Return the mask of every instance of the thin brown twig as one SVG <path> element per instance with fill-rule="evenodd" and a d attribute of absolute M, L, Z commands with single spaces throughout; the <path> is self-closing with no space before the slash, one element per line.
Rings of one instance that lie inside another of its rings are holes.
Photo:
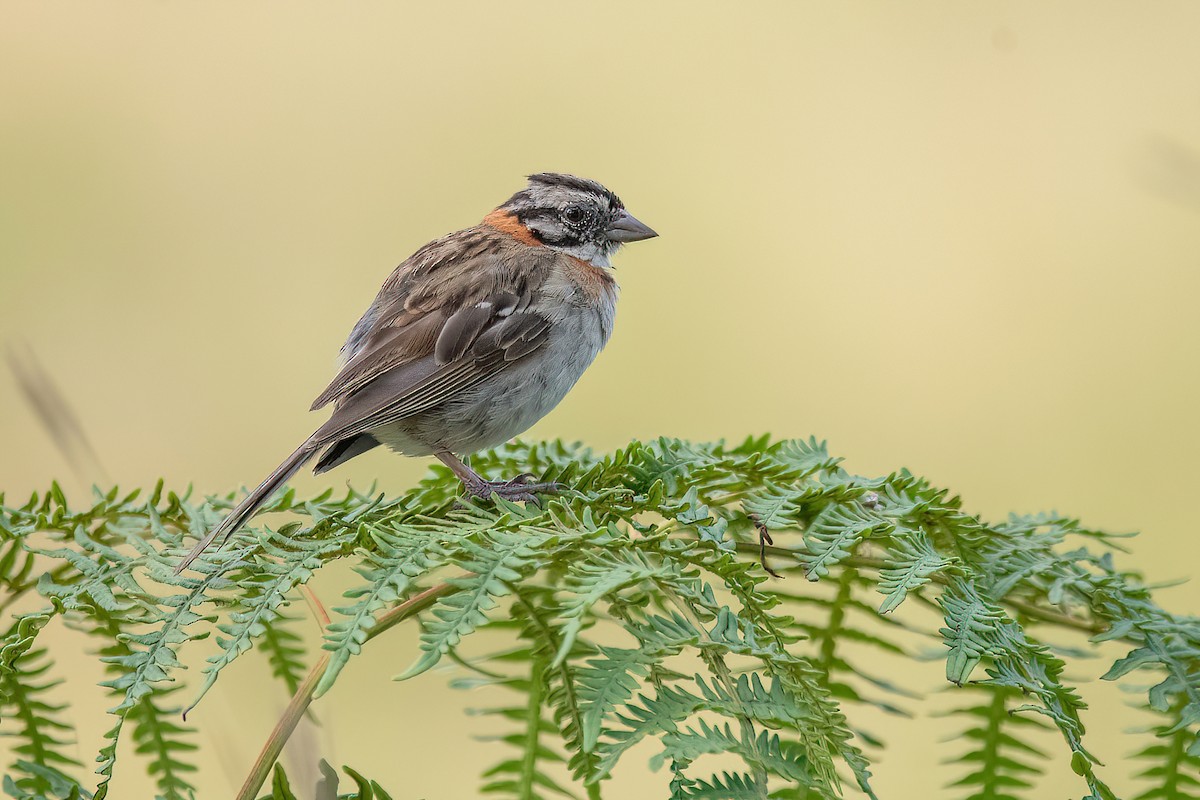
<path fill-rule="evenodd" d="M 322 630 L 326 629 L 331 623 L 331 619 L 325 607 L 315 593 L 307 584 L 303 584 L 300 588 L 301 592 L 321 626 Z"/>
<path fill-rule="evenodd" d="M 266 781 L 269 772 L 312 701 L 315 689 L 328 665 L 330 656 L 326 653 L 314 665 L 297 690 L 269 737 L 239 792 L 235 800 L 253 800 Z M 376 623 L 367 634 L 364 644 L 402 621 L 427 608 L 440 598 L 458 591 L 459 587 L 449 583 L 443 583 L 419 593 L 382 614 L 376 619 Z"/>

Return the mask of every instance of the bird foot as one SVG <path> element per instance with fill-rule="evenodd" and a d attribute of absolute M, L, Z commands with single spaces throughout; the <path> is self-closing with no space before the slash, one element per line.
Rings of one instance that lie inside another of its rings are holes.
<path fill-rule="evenodd" d="M 555 482 L 546 482 L 538 483 L 532 482 L 535 476 L 526 472 L 506 481 L 491 481 L 480 479 L 476 481 L 464 481 L 464 486 L 469 493 L 480 500 L 495 496 L 511 502 L 537 502 L 540 495 L 561 493 L 566 487 L 562 484 Z"/>

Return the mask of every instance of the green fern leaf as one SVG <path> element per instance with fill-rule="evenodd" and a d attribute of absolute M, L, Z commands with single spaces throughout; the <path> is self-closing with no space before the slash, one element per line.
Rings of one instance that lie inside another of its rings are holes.
<path fill-rule="evenodd" d="M 929 582 L 930 577 L 952 564 L 953 560 L 938 553 L 920 531 L 913 531 L 903 538 L 898 538 L 889 551 L 890 563 L 880 571 L 878 591 L 886 596 L 879 608 L 879 613 L 888 613 L 896 609 L 908 595 Z"/>
<path fill-rule="evenodd" d="M 689 800 L 765 800 L 768 796 L 766 786 L 758 784 L 753 777 L 745 774 L 724 772 L 713 776 L 708 780 L 697 780 L 694 786 L 683 797 Z"/>
<path fill-rule="evenodd" d="M 830 506 L 820 513 L 805 532 L 804 539 L 807 556 L 804 560 L 806 575 L 811 582 L 828 575 L 830 568 L 849 556 L 859 541 L 875 532 L 883 533 L 891 529 L 890 523 L 874 515 L 866 513 L 862 508 L 846 504 Z"/>
<path fill-rule="evenodd" d="M 269 800 L 299 800 L 291 789 L 290 782 L 283 768 L 280 764 L 276 764 L 273 774 L 271 794 L 268 796 Z"/>
<path fill-rule="evenodd" d="M 342 796 L 343 800 L 392 800 L 391 796 L 374 780 L 368 780 L 359 773 L 347 766 L 342 766 L 343 771 L 355 782 L 357 791 L 352 794 Z"/>
<path fill-rule="evenodd" d="M 289 592 L 308 581 L 324 559 L 341 548 L 341 542 L 325 540 L 306 544 L 284 553 L 283 560 L 266 565 L 261 572 L 239 581 L 242 594 L 238 609 L 231 614 L 229 622 L 218 624 L 217 629 L 225 635 L 216 637 L 220 652 L 208 658 L 208 664 L 203 671 L 206 678 L 185 713 L 194 708 L 215 683 L 221 671 L 252 647 L 253 641 L 267 633 L 269 625 L 279 617 Z M 289 532 L 282 530 L 277 535 L 287 537 Z"/>
<path fill-rule="evenodd" d="M 331 687 L 349 659 L 360 652 L 370 630 L 375 625 L 375 615 L 384 608 L 398 601 L 409 588 L 413 579 L 434 569 L 444 561 L 444 553 L 436 538 L 427 530 L 406 527 L 386 532 L 373 530 L 373 538 L 378 550 L 370 555 L 364 564 L 356 567 L 356 571 L 368 582 L 364 585 L 347 591 L 344 596 L 355 601 L 353 605 L 334 608 L 334 612 L 346 618 L 332 623 L 326 628 L 324 648 L 330 652 L 329 663 L 318 684 L 315 695 L 319 697 Z"/>
<path fill-rule="evenodd" d="M 64 774 L 60 771 L 80 764 L 67 753 L 72 741 L 73 727 L 60 717 L 67 705 L 50 702 L 49 696 L 62 680 L 46 679 L 53 665 L 45 650 L 29 650 L 15 660 L 12 671 L 0 672 L 0 703 L 4 716 L 15 729 L 8 732 L 17 742 L 8 749 L 14 760 L 8 770 L 16 790 L 36 795 L 41 792 L 51 795 L 58 791 L 55 776 Z"/>
<path fill-rule="evenodd" d="M 289 695 L 295 694 L 307 670 L 304 659 L 305 653 L 302 637 L 290 629 L 290 625 L 300 620 L 300 617 L 280 612 L 275 618 L 265 623 L 259 646 L 267 656 L 273 675 L 283 681 Z"/>
<path fill-rule="evenodd" d="M 947 759 L 945 763 L 962 764 L 969 771 L 950 786 L 970 791 L 962 800 L 1020 800 L 1031 797 L 1028 791 L 1035 785 L 1031 779 L 1043 771 L 1037 761 L 1047 758 L 1043 750 L 1018 736 L 1019 730 L 1045 731 L 1047 727 L 1033 718 L 1009 713 L 1013 702 L 1021 697 L 1018 691 L 1005 687 L 979 686 L 972 690 L 991 697 L 983 704 L 956 709 L 953 713 L 970 721 L 970 725 L 956 738 L 968 744 L 967 753 Z"/>
<path fill-rule="evenodd" d="M 57 613 L 56 609 L 49 610 L 20 615 L 15 620 L 9 631 L 0 644 L 0 673 L 10 673 L 16 670 L 15 663 L 31 650 L 41 629 L 45 627 Z"/>
<path fill-rule="evenodd" d="M 943 592 L 938 601 L 945 615 L 946 626 L 940 630 L 949 652 L 946 661 L 946 675 L 948 680 L 959 685 L 965 683 L 983 658 L 993 652 L 1000 625 L 1004 618 L 1003 611 L 986 601 L 968 581 L 957 579 Z"/>
<path fill-rule="evenodd" d="M 840 471 L 841 458 L 830 456 L 826 441 L 819 441 L 813 436 L 806 440 L 785 440 L 773 446 L 765 447 L 774 457 L 798 472 L 798 477 L 807 477 L 816 473 L 833 474 Z"/>
<path fill-rule="evenodd" d="M 847 722 L 845 710 L 861 703 L 902 714 L 896 698 L 913 694 L 891 680 L 889 660 L 910 660 L 923 615 L 883 616 L 912 595 L 926 602 L 931 581 L 939 584 L 948 677 L 964 683 L 982 677 L 990 701 L 966 710 L 968 755 L 959 790 L 983 798 L 1036 795 L 1037 758 L 1022 746 L 1032 720 L 1050 722 L 1093 799 L 1113 797 L 1083 739 L 1082 700 L 1062 676 L 1084 648 L 1063 648 L 1055 630 L 1092 631 L 1129 647 L 1105 678 L 1154 677 L 1141 703 L 1162 714 L 1152 743 L 1139 752 L 1147 800 L 1186 798 L 1200 753 L 1200 620 L 1164 612 L 1139 576 L 1118 569 L 1115 540 L 1056 513 L 1017 517 L 995 526 L 964 512 L 960 499 L 903 470 L 880 477 L 853 476 L 817 441 L 776 443 L 759 436 L 733 446 L 662 438 L 598 456 L 575 445 L 513 443 L 476 457 L 474 467 L 495 476 L 528 472 L 569 483 L 574 490 L 541 505 L 457 500 L 458 482 L 442 467 L 400 498 L 354 493 L 305 499 L 285 490 L 263 510 L 292 517 L 276 531 L 246 530 L 204 556 L 187 578 L 171 574 L 186 540 L 212 527 L 232 504 L 233 496 L 197 502 L 158 487 L 145 502 L 112 490 L 73 510 L 57 486 L 16 508 L 0 504 L 0 587 L 14 596 L 36 592 L 46 610 L 17 620 L 0 645 L 0 678 L 27 692 L 47 682 L 10 669 L 36 650 L 38 628 L 52 617 L 105 636 L 109 686 L 118 696 L 114 723 L 101 752 L 99 797 L 107 792 L 124 722 L 136 744 L 122 758 L 142 757 L 170 776 L 160 795 L 188 796 L 190 733 L 168 717 L 163 691 L 178 674 L 181 647 L 218 632 L 220 648 L 203 677 L 211 682 L 252 643 L 262 647 L 289 689 L 306 690 L 299 640 L 282 625 L 286 593 L 322 566 L 357 555 L 363 563 L 325 643 L 335 665 L 325 676 L 322 692 L 363 643 L 381 632 L 375 621 L 451 567 L 463 568 L 424 620 L 421 655 L 409 675 L 430 668 L 447 652 L 486 683 L 517 693 L 521 701 L 492 711 L 511 727 L 502 739 L 518 751 L 489 772 L 488 792 L 527 797 L 557 795 L 562 761 L 590 800 L 637 741 L 659 739 L 673 797 L 771 797 L 780 800 L 827 800 L 840 791 L 839 773 L 851 773 L 869 797 L 869 765 L 857 742 L 879 743 Z M 758 541 L 743 512 L 758 513 L 776 536 L 772 559 L 802 565 L 821 584 L 803 590 L 769 579 L 758 562 Z M 20 757 L 5 789 L 19 794 L 18 780 L 41 780 L 47 795 L 85 795 L 61 773 L 71 766 Z M 467 661 L 457 647 L 485 623 L 499 636 L 517 636 L 517 646 Z M 690 765 L 721 757 L 745 764 L 703 782 L 687 775 Z M 383 791 L 350 771 L 359 800 Z M 334 792 L 338 775 L 326 767 L 321 792 Z M 506 596 L 512 616 L 489 623 Z M 292 796 L 281 771 L 275 789 Z"/>
<path fill-rule="evenodd" d="M 635 700 L 624 707 L 624 713 L 617 712 L 617 720 L 625 726 L 608 731 L 610 740 L 599 747 L 601 758 L 598 772 L 593 778 L 593 782 L 608 775 L 625 752 L 647 736 L 678 731 L 678 724 L 706 706 L 705 700 L 687 691 L 662 684 L 653 695 L 639 694 Z"/>
<path fill-rule="evenodd" d="M 468 577 L 453 578 L 448 581 L 460 591 L 441 600 L 432 612 L 434 620 L 427 623 L 421 638 L 421 649 L 425 652 L 413 665 L 395 679 L 407 680 L 433 667 L 449 649 L 455 646 L 465 636 L 487 621 L 486 612 L 496 607 L 498 598 L 511 593 L 510 584 L 521 579 L 532 569 L 538 547 L 547 543 L 550 537 L 532 532 L 518 533 L 495 531 L 485 536 L 481 545 L 463 539 L 458 544 L 465 556 L 459 563 L 474 574 Z"/>
<path fill-rule="evenodd" d="M 639 684 L 639 679 L 648 673 L 650 665 L 661 659 L 660 655 L 638 649 L 623 649 L 600 646 L 600 657 L 588 660 L 586 667 L 576 672 L 578 698 L 583 711 L 582 720 L 582 747 L 585 752 L 592 752 L 595 748 L 606 717 L 630 698 Z"/>
<path fill-rule="evenodd" d="M 755 517 L 770 530 L 777 530 L 793 527 L 800 508 L 800 501 L 805 495 L 805 491 L 768 482 L 763 490 L 746 499 L 743 504 L 746 513 Z"/>
<path fill-rule="evenodd" d="M 155 697 L 165 698 L 182 687 L 173 687 L 168 690 L 145 696 L 129 712 L 126 719 L 134 725 L 135 752 L 147 758 L 149 773 L 154 776 L 160 797 L 170 800 L 186 800 L 194 796 L 195 789 L 186 776 L 197 771 L 196 766 L 181 759 L 182 755 L 195 751 L 198 746 L 183 737 L 193 733 L 192 729 L 183 727 L 173 721 L 180 713 L 179 707 L 161 708 L 155 701 Z"/>
<path fill-rule="evenodd" d="M 1197 734 L 1184 723 L 1182 714 L 1186 706 L 1186 700 L 1179 700 L 1175 707 L 1159 714 L 1161 722 L 1146 731 L 1156 736 L 1152 743 L 1133 754 L 1133 758 L 1145 763 L 1145 768 L 1137 774 L 1146 789 L 1133 800 L 1197 800 L 1200 796 L 1200 753 L 1193 752 Z"/>
<path fill-rule="evenodd" d="M 18 759 L 13 765 L 14 773 L 3 777 L 3 790 L 9 796 L 18 800 L 87 800 L 92 797 L 75 779 L 55 768 Z M 29 777 L 22 779 L 14 777 L 14 774 L 22 774 Z"/>
<path fill-rule="evenodd" d="M 145 633 L 119 633 L 116 639 L 123 647 L 101 658 L 118 676 L 100 684 L 111 689 L 122 699 L 110 712 L 118 719 L 105 735 L 106 742 L 97 758 L 101 780 L 96 792 L 97 800 L 105 797 L 116 761 L 116 750 L 124 723 L 129 713 L 154 691 L 154 685 L 173 680 L 171 673 L 181 666 L 176 650 L 190 638 L 185 628 L 201 621 L 211 621 L 211 617 L 192 610 L 209 600 L 215 589 L 228 587 L 229 582 L 216 573 L 197 579 L 175 576 L 164 561 L 153 561 L 155 577 L 160 583 L 183 586 L 188 592 L 169 595 L 159 601 L 165 610 L 157 611 L 145 620 L 158 626 Z M 121 619 L 119 612 L 126 610 L 118 604 L 118 613 L 110 616 L 114 620 Z M 110 609 L 100 605 L 101 612 L 109 613 Z"/>
<path fill-rule="evenodd" d="M 559 665 L 566 656 L 583 626 L 586 613 L 602 599 L 628 587 L 637 585 L 661 573 L 660 569 L 651 565 L 635 553 L 626 552 L 618 554 L 607 554 L 589 561 L 580 560 L 571 564 L 563 582 L 564 588 L 569 594 L 562 607 L 561 616 L 564 621 L 560 631 L 561 641 L 554 663 Z"/>

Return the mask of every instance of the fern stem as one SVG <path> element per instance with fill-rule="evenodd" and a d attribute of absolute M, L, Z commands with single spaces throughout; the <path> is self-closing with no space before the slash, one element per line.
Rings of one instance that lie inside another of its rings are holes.
<path fill-rule="evenodd" d="M 329 655 L 323 655 L 316 663 L 299 687 L 285 711 L 277 723 L 237 796 L 237 800 L 254 800 L 265 781 L 272 767 L 312 700 L 313 692 L 329 660 Z"/>
<path fill-rule="evenodd" d="M 239 792 L 235 800 L 254 800 L 283 749 L 313 699 L 313 693 L 329 662 L 329 655 L 325 654 L 316 662 L 297 690 L 269 737 Z M 419 593 L 381 615 L 366 637 L 364 644 L 402 621 L 427 608 L 440 598 L 456 592 L 460 588 L 448 583 L 443 583 Z"/>
<path fill-rule="evenodd" d="M 985 791 L 992 791 L 998 788 L 998 763 L 1000 755 L 1001 737 L 1001 725 L 1007 714 L 1006 692 L 1002 689 L 997 689 L 992 692 L 993 696 L 987 715 L 987 723 L 982 750 L 981 769 L 982 777 L 981 788 Z"/>
<path fill-rule="evenodd" d="M 526 732 L 520 777 L 520 791 L 519 800 L 537 800 L 534 790 L 539 744 L 539 737 L 542 719 L 541 708 L 547 660 L 544 656 L 536 656 L 533 661 L 530 674 L 529 694 L 526 709 L 528 717 L 526 723 Z"/>
<path fill-rule="evenodd" d="M 824 627 L 819 650 L 820 659 L 817 663 L 821 670 L 827 677 L 829 683 L 833 683 L 832 674 L 835 668 L 837 639 L 843 628 L 846 614 L 846 606 L 853 596 L 853 587 L 858 574 L 854 568 L 847 568 L 840 574 L 837 584 L 837 594 L 828 621 Z"/>
<path fill-rule="evenodd" d="M 327 610 L 315 593 L 307 584 L 300 584 L 300 592 L 305 598 L 313 613 L 323 629 L 327 627 L 331 624 L 331 619 Z"/>
<path fill-rule="evenodd" d="M 759 750 L 752 720 L 746 713 L 739 713 L 738 718 L 740 731 L 746 747 L 753 778 L 762 798 L 766 798 L 768 775 Z M 701 656 L 730 697 L 731 701 L 741 707 L 741 703 L 731 671 L 720 654 L 707 650 L 703 650 Z M 715 643 L 709 631 L 692 607 L 667 585 L 657 581 L 657 584 L 689 621 L 701 636 L 711 643 Z"/>
<path fill-rule="evenodd" d="M 39 574 L 37 578 L 17 585 L 10 588 L 3 600 L 0 600 L 0 615 L 2 615 L 26 593 L 30 590 L 36 588 L 38 582 L 44 578 Z M 61 580 L 66 575 L 75 570 L 71 564 L 64 564 L 49 571 L 49 578 L 55 581 Z"/>
<path fill-rule="evenodd" d="M 1002 598 L 1000 603 L 1030 618 L 1056 626 L 1068 628 L 1093 635 L 1106 632 L 1110 628 L 1106 623 L 1093 621 L 1058 612 L 1014 598 Z M 840 560 L 844 566 L 879 570 L 887 566 L 887 562 L 879 558 L 853 555 Z M 775 546 L 768 546 L 764 549 L 767 554 L 787 558 L 798 559 L 800 554 L 796 550 Z M 755 543 L 737 542 L 736 549 L 740 552 L 759 554 L 761 546 Z M 950 579 L 938 573 L 928 576 L 932 582 L 945 586 L 949 585 Z M 1142 644 L 1139 640 L 1129 637 L 1119 637 L 1119 641 L 1137 644 Z"/>
<path fill-rule="evenodd" d="M 25 740 L 29 745 L 27 760 L 40 766 L 46 766 L 50 764 L 44 738 L 38 733 L 39 721 L 35 712 L 29 703 L 25 692 L 17 691 L 10 691 L 7 700 L 14 702 L 18 710 L 17 717 L 21 720 L 23 728 L 22 733 Z"/>
<path fill-rule="evenodd" d="M 568 707 L 571 721 L 580 737 L 576 742 L 582 742 L 583 721 L 576 692 L 575 682 L 569 672 L 566 659 L 556 668 L 552 668 L 556 674 Z M 550 642 L 552 648 L 556 653 L 560 643 L 557 632 L 545 623 L 534 606 L 523 593 L 518 591 L 515 595 L 517 601 L 529 611 L 529 620 L 538 627 L 540 633 Z M 585 789 L 589 800 L 602 800 L 601 787 L 599 782 L 589 783 L 588 779 L 594 774 L 595 756 L 591 753 L 585 753 L 581 745 L 577 752 L 588 760 L 589 765 L 584 780 Z M 570 745 L 570 739 L 564 735 L 564 744 Z"/>
<path fill-rule="evenodd" d="M 1182 773 L 1187 756 L 1187 742 L 1192 734 L 1186 727 L 1182 727 L 1169 738 L 1165 757 L 1164 782 L 1162 786 L 1162 797 L 1169 798 L 1182 797 L 1183 793 L 1181 784 L 1185 778 Z M 1183 713 L 1187 705 L 1186 699 L 1182 699 L 1175 704 L 1173 714 L 1179 715 Z"/>

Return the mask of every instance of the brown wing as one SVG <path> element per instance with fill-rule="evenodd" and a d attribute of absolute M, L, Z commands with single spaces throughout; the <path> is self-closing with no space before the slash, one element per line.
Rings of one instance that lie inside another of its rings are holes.
<path fill-rule="evenodd" d="M 448 363 L 441 363 L 435 354 L 390 370 L 378 376 L 340 403 L 331 418 L 310 439 L 315 448 L 350 438 L 433 408 L 501 371 L 509 364 L 528 355 L 543 346 L 552 323 L 540 313 L 525 311 L 494 319 L 473 341 L 460 357 Z"/>
<path fill-rule="evenodd" d="M 489 325 L 528 306 L 534 288 L 546 279 L 554 254 L 551 250 L 521 245 L 508 236 L 486 225 L 456 233 L 427 245 L 394 270 L 342 349 L 349 358 L 343 368 L 312 405 L 313 411 L 333 401 L 342 402 L 385 373 L 433 355 L 440 364 L 449 364 L 464 354 Z"/>

